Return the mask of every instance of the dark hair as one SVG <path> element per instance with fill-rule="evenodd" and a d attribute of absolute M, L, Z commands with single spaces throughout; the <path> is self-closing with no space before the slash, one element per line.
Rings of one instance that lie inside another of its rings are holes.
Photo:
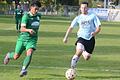
<path fill-rule="evenodd" d="M 88 6 L 89 5 L 88 2 L 83 2 L 80 4 L 86 4 Z"/>
<path fill-rule="evenodd" d="M 41 7 L 41 3 L 37 0 L 38 1 L 34 0 L 31 4 L 31 6 L 34 6 Z"/>

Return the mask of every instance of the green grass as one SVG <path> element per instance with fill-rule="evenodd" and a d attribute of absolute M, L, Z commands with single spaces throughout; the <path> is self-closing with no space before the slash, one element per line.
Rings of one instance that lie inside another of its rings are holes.
<path fill-rule="evenodd" d="M 66 31 L 66 30 L 70 24 L 69 18 L 50 16 L 43 16 L 43 19 L 41 20 L 41 24 L 39 32 L 39 38 L 37 46 L 37 49 L 33 55 L 32 61 L 29 68 L 28 69 L 28 74 L 26 77 L 20 78 L 19 75 L 20 70 L 22 62 L 25 57 L 25 53 L 23 53 L 19 59 L 15 61 L 13 60 L 7 65 L 3 65 L 3 59 L 5 54 L 9 51 L 14 51 L 15 46 L 16 42 L 17 36 L 18 35 L 15 30 L 15 24 L 13 17 L 10 17 L 0 16 L 0 57 L 1 61 L 0 66 L 0 80 L 66 80 L 64 76 L 64 74 L 67 68 L 69 68 L 70 64 L 71 57 L 72 57 L 75 51 L 75 48 L 74 43 L 76 40 L 76 33 L 77 29 L 74 29 L 72 34 L 71 34 L 69 38 L 69 42 L 66 44 L 63 43 L 62 40 Z M 120 63 L 119 65 L 120 59 L 120 36 L 119 38 L 120 32 L 120 23 L 116 22 L 102 22 L 102 29 L 99 35 L 97 35 L 96 40 L 96 46 L 93 54 L 91 59 L 89 61 L 85 61 L 82 56 L 77 65 L 77 75 L 75 80 L 120 80 Z"/>

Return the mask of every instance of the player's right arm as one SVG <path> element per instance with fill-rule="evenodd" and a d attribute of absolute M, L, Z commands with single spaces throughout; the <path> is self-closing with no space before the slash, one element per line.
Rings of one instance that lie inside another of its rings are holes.
<path fill-rule="evenodd" d="M 21 30 L 19 31 L 24 32 L 29 32 L 31 35 L 35 33 L 36 32 L 32 29 L 27 29 L 26 26 L 21 26 Z"/>
<path fill-rule="evenodd" d="M 29 32 L 30 34 L 34 34 L 36 32 L 32 29 L 27 29 L 26 26 L 28 22 L 28 14 L 27 13 L 23 15 L 21 23 L 21 27 L 20 31 L 23 32 Z"/>
<path fill-rule="evenodd" d="M 63 40 L 64 43 L 67 43 L 68 39 L 68 35 L 71 33 L 73 28 L 71 27 L 70 26 L 67 30 L 67 31 Z"/>
<path fill-rule="evenodd" d="M 70 26 L 67 30 L 63 40 L 64 43 L 67 43 L 69 34 L 70 34 L 75 26 L 77 26 L 78 22 L 77 24 L 78 17 L 75 17 Z"/>

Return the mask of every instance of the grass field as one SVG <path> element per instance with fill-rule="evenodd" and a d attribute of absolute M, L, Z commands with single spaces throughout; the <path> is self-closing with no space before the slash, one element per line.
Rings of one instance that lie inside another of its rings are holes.
<path fill-rule="evenodd" d="M 48 16 L 47 17 L 43 16 L 41 22 L 41 24 L 39 32 L 39 38 L 37 48 L 33 56 L 32 61 L 29 68 L 28 69 L 28 74 L 26 77 L 20 78 L 19 75 L 20 70 L 22 62 L 25 57 L 25 53 L 22 54 L 20 58 L 16 61 L 12 60 L 8 65 L 3 65 L 3 59 L 5 54 L 9 51 L 14 51 L 15 43 L 16 43 L 17 35 L 18 35 L 15 30 L 15 26 L 13 17 L 6 17 L 0 16 L 0 80 L 66 80 L 64 76 L 64 74 L 67 68 L 69 68 L 70 64 L 71 57 L 72 57 L 75 51 L 75 48 L 74 43 L 76 40 L 76 33 L 77 29 L 74 29 L 73 33 L 71 34 L 69 38 L 69 42 L 66 44 L 63 43 L 62 40 L 66 31 L 66 30 L 70 24 L 70 22 L 69 18 L 60 17 Z M 120 23 L 118 22 L 102 22 L 102 30 L 98 36 L 97 34 L 96 41 L 96 46 L 93 54 L 91 59 L 89 61 L 85 61 L 82 56 L 77 65 L 77 75 L 75 80 L 120 80 Z"/>

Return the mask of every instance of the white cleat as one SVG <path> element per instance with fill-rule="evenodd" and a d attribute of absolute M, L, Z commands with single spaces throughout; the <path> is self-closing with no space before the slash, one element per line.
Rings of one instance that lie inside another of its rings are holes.
<path fill-rule="evenodd" d="M 20 75 L 20 77 L 26 76 L 27 75 L 27 71 L 25 70 L 21 70 Z"/>
<path fill-rule="evenodd" d="M 4 63 L 5 65 L 9 63 L 10 59 L 8 56 L 10 53 L 8 52 L 5 57 L 4 59 Z"/>

